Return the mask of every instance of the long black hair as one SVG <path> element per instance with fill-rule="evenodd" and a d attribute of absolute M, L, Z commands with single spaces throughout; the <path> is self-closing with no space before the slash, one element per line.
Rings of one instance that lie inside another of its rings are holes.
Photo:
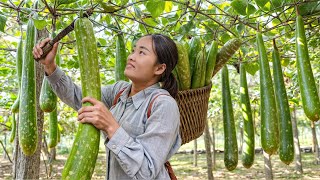
<path fill-rule="evenodd" d="M 178 52 L 177 47 L 175 43 L 172 39 L 165 35 L 159 34 L 151 34 L 146 36 L 151 36 L 154 48 L 154 50 L 156 54 L 158 63 L 161 64 L 166 64 L 166 69 L 163 73 L 159 81 L 162 83 L 162 88 L 168 91 L 172 97 L 176 98 L 178 91 L 178 85 L 176 80 L 172 72 L 176 65 L 178 61 Z"/>

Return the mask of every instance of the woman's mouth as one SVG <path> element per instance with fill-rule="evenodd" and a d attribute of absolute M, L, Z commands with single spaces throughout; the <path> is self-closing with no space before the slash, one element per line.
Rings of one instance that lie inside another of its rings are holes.
<path fill-rule="evenodd" d="M 135 68 L 131 63 L 127 63 L 126 68 Z"/>

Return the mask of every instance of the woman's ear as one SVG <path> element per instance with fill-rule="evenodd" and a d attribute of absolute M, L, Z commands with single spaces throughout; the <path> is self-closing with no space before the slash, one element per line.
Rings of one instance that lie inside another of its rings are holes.
<path fill-rule="evenodd" d="M 156 65 L 155 74 L 155 75 L 159 75 L 163 74 L 166 69 L 166 65 L 167 64 L 164 63 Z"/>

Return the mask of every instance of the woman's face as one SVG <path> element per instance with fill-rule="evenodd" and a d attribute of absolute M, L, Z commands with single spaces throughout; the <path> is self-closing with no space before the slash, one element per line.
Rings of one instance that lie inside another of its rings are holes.
<path fill-rule="evenodd" d="M 132 82 L 148 82 L 155 79 L 156 78 L 164 72 L 165 68 L 165 64 L 158 64 L 157 61 L 157 57 L 154 51 L 152 37 L 150 36 L 144 36 L 138 40 L 131 54 L 128 56 L 127 63 L 124 73 Z"/>

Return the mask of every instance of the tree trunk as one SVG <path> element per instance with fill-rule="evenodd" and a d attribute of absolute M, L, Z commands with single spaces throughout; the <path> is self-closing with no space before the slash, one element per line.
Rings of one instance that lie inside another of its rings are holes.
<path fill-rule="evenodd" d="M 204 138 L 206 151 L 207 167 L 208 180 L 212 180 L 214 179 L 212 171 L 213 170 L 212 161 L 211 149 L 210 142 L 210 134 L 208 125 L 209 125 L 208 121 L 206 119 L 206 124 L 204 134 Z"/>
<path fill-rule="evenodd" d="M 311 126 L 313 142 L 313 146 L 312 149 L 314 153 L 315 157 L 315 164 L 318 164 L 316 165 L 320 164 L 320 159 L 319 148 L 317 138 L 315 126 L 315 124 L 312 120 L 311 122 Z"/>
<path fill-rule="evenodd" d="M 301 157 L 300 145 L 298 136 L 298 132 L 296 120 L 296 109 L 294 104 L 293 114 L 292 123 L 292 127 L 294 139 L 294 145 L 295 157 L 295 161 L 296 166 L 295 168 L 297 173 L 301 174 L 303 173 Z"/>
<path fill-rule="evenodd" d="M 265 179 L 268 180 L 273 180 L 272 166 L 271 161 L 271 156 L 264 151 L 263 151 L 265 168 L 264 167 L 265 171 Z"/>
<path fill-rule="evenodd" d="M 216 168 L 216 159 L 215 144 L 215 134 L 214 123 L 212 120 L 212 128 L 211 126 L 212 130 L 212 136 L 211 140 L 213 141 L 211 141 L 212 147 L 212 162 L 213 170 L 217 169 Z"/>
<path fill-rule="evenodd" d="M 54 148 L 50 148 L 50 159 L 49 157 L 50 161 L 52 161 L 56 160 L 56 147 L 52 147 Z"/>
<path fill-rule="evenodd" d="M 197 155 L 198 157 L 197 150 L 197 139 L 195 139 L 194 142 L 194 146 L 193 159 L 193 163 L 194 167 L 197 167 Z"/>
<path fill-rule="evenodd" d="M 19 145 L 18 136 L 18 132 L 16 132 L 15 144 L 15 148 L 13 168 L 13 179 L 39 179 L 40 169 L 40 159 L 43 125 L 44 114 L 41 110 L 39 104 L 39 98 L 44 72 L 43 66 L 39 63 L 35 63 L 36 71 L 36 90 L 37 116 L 38 138 L 38 143 L 36 151 L 33 155 L 29 156 L 25 156 L 22 151 Z M 43 37 L 48 37 L 48 32 L 45 30 L 41 30 L 43 31 L 38 31 L 38 35 L 37 40 L 38 40 Z M 17 121 L 17 126 L 18 124 L 18 119 Z"/>

